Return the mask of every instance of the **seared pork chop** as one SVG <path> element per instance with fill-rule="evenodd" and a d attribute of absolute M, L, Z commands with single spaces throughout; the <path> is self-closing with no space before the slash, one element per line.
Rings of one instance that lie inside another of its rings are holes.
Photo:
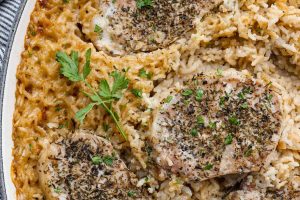
<path fill-rule="evenodd" d="M 226 200 L 296 200 L 300 199 L 300 191 L 296 191 L 293 187 L 292 184 L 287 184 L 283 187 L 279 189 L 272 188 L 268 187 L 267 186 L 264 179 L 261 175 L 257 174 L 253 174 L 255 175 L 250 175 L 246 178 L 242 184 L 241 189 L 230 193 L 225 199 Z"/>
<path fill-rule="evenodd" d="M 195 77 L 185 83 L 185 88 L 180 91 L 173 90 L 167 101 L 162 102 L 161 108 L 156 111 L 154 118 L 152 129 L 152 140 L 155 150 L 153 156 L 159 166 L 167 170 L 180 175 L 188 180 L 199 181 L 230 174 L 238 174 L 259 171 L 267 157 L 276 147 L 280 136 L 281 120 L 281 114 L 278 96 L 271 83 L 266 84 L 254 79 L 244 77 L 232 76 L 223 77 L 215 75 L 211 76 L 201 75 L 195 76 Z"/>
<path fill-rule="evenodd" d="M 128 199 L 152 199 L 142 195 L 142 189 L 135 187 L 137 180 L 134 174 L 128 171 L 127 167 L 114 151 L 112 144 L 107 140 L 83 131 L 80 131 L 66 138 L 61 138 L 51 143 L 46 144 L 41 154 L 38 167 L 40 183 L 43 189 L 47 199 L 87 200 Z"/>
<path fill-rule="evenodd" d="M 226 199 L 227 200 L 299 200 L 300 198 L 300 192 L 294 192 L 290 191 L 286 188 L 284 188 L 284 189 L 272 191 L 268 190 L 261 190 L 263 191 L 257 190 L 248 191 L 246 190 L 242 190 L 236 191 L 230 194 L 229 195 Z"/>
<path fill-rule="evenodd" d="M 221 3 L 223 0 L 116 0 L 114 3 L 110 1 L 101 1 L 100 5 L 101 13 L 102 14 L 94 18 L 94 24 L 97 28 L 100 35 L 92 41 L 99 50 L 103 50 L 113 54 L 120 55 L 132 52 L 147 52 L 166 47 L 179 38 L 185 37 L 186 33 L 192 29 L 195 25 L 195 19 L 199 19 Z"/>

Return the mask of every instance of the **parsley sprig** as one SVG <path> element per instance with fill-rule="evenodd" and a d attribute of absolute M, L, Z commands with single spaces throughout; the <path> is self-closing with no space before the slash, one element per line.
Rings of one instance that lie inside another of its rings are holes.
<path fill-rule="evenodd" d="M 95 165 L 100 165 L 102 163 L 107 164 L 105 165 L 112 166 L 113 164 L 113 162 L 116 158 L 113 156 L 105 155 L 107 156 L 99 157 L 101 156 L 96 156 L 92 157 L 92 163 Z"/>
<path fill-rule="evenodd" d="M 79 53 L 75 51 L 72 51 L 70 57 L 64 52 L 60 51 L 56 53 L 56 60 L 61 64 L 60 73 L 73 82 L 83 82 L 89 89 L 91 93 L 82 92 L 87 96 L 93 101 L 84 108 L 80 110 L 75 114 L 75 118 L 82 123 L 88 113 L 97 105 L 101 105 L 112 118 L 115 123 L 118 130 L 124 138 L 127 141 L 127 136 L 120 123 L 119 118 L 112 108 L 112 102 L 119 100 L 122 96 L 122 91 L 128 88 L 129 81 L 124 75 L 117 71 L 112 72 L 110 75 L 113 79 L 113 83 L 111 87 L 106 79 L 100 81 L 98 90 L 96 90 L 87 82 L 86 77 L 90 74 L 91 70 L 90 65 L 91 53 L 91 49 L 88 49 L 85 54 L 85 63 L 81 74 L 79 71 Z"/>

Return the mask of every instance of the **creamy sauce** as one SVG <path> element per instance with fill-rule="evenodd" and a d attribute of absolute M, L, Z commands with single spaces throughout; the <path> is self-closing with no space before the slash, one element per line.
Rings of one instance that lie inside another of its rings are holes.
<path fill-rule="evenodd" d="M 113 3 L 109 3 L 108 7 L 104 10 L 106 10 L 103 15 L 104 16 L 96 16 L 93 21 L 94 26 L 98 25 L 103 30 L 102 35 L 99 39 L 95 41 L 95 45 L 96 45 L 98 49 L 102 49 L 111 52 L 112 54 L 119 55 L 123 54 L 122 46 L 117 43 L 114 42 L 112 37 L 111 36 L 109 25 L 109 17 L 110 17 L 115 13 L 116 9 Z"/>

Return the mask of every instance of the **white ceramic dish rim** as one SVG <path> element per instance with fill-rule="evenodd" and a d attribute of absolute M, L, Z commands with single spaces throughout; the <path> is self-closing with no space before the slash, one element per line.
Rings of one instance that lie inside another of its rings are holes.
<path fill-rule="evenodd" d="M 21 4 L 19 11 L 14 23 L 14 28 L 10 39 L 8 43 L 8 49 L 4 58 L 2 76 L 0 79 L 0 128 L 1 131 L 0 136 L 0 144 L 1 146 L 0 151 L 1 155 L 0 160 L 0 174 L 1 194 L 2 200 L 12 200 L 16 199 L 16 190 L 11 177 L 11 163 L 13 158 L 12 155 L 13 142 L 12 139 L 12 124 L 15 101 L 16 79 L 16 71 L 21 59 L 21 54 L 24 49 L 24 40 L 28 24 L 30 20 L 30 16 L 36 2 L 36 0 L 24 0 Z"/>

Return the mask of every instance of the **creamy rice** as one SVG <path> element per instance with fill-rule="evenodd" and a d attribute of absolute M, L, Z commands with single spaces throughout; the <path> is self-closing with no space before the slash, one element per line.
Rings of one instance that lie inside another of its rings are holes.
<path fill-rule="evenodd" d="M 12 172 L 19 199 L 43 199 L 43 192 L 40 188 L 36 167 L 42 146 L 39 141 L 52 137 L 49 133 L 68 121 L 74 127 L 94 130 L 96 134 L 110 138 L 114 146 L 118 151 L 129 148 L 132 154 L 129 168 L 137 173 L 148 168 L 145 147 L 149 136 L 152 118 L 151 110 L 158 107 L 160 101 L 168 96 L 168 88 L 175 86 L 180 90 L 182 77 L 202 72 L 214 74 L 218 68 L 229 74 L 237 70 L 248 76 L 252 76 L 272 84 L 279 89 L 283 118 L 282 136 L 272 160 L 260 172 L 266 181 L 266 186 L 279 189 L 291 184 L 296 192 L 300 190 L 300 55 L 300 0 L 276 0 L 272 1 L 262 0 L 226 0 L 212 13 L 199 20 L 191 38 L 183 39 L 166 49 L 120 57 L 111 57 L 95 49 L 86 39 L 95 37 L 93 20 L 99 11 L 99 1 L 71 1 L 66 5 L 57 0 L 47 1 L 39 1 L 32 16 L 25 43 L 25 50 L 17 73 L 18 82 L 16 96 L 17 100 L 14 118 L 14 130 L 13 137 L 15 145 Z M 87 104 L 88 100 L 83 94 L 72 91 L 86 88 L 83 84 L 70 85 L 59 76 L 59 66 L 55 60 L 55 52 L 62 49 L 66 51 L 74 50 L 81 51 L 81 57 L 87 48 L 92 48 L 92 72 L 88 80 L 95 87 L 98 80 L 109 77 L 109 73 L 115 68 L 121 70 L 130 67 L 126 75 L 130 80 L 130 87 L 141 89 L 143 98 L 139 99 L 133 97 L 128 91 L 114 107 L 119 114 L 129 139 L 129 144 L 120 143 L 121 139 L 114 127 L 107 132 L 102 129 L 103 122 L 114 125 L 101 108 L 93 110 L 82 125 L 72 121 L 75 112 Z M 222 183 L 214 179 L 202 182 L 187 183 L 174 175 L 168 180 L 164 174 L 148 172 L 150 182 L 139 180 L 140 185 L 146 184 L 150 193 L 157 199 L 222 199 Z M 151 81 L 138 76 L 139 70 L 143 68 L 153 74 Z M 82 33 L 76 24 L 81 23 Z M 66 126 L 58 131 L 68 131 Z M 154 178 L 151 174 L 158 174 Z"/>

